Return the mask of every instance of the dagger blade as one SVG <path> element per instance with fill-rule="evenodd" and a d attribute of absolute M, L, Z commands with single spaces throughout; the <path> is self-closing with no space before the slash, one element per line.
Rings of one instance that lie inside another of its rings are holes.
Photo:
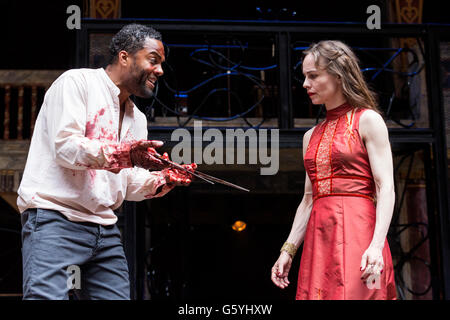
<path fill-rule="evenodd" d="M 192 172 L 185 168 L 179 164 L 172 161 L 164 158 L 161 155 L 153 153 L 151 155 L 177 169 L 182 170 L 202 180 L 211 184 L 215 182 L 228 186 L 232 187 L 239 190 L 249 192 L 250 190 L 237 185 L 232 183 L 198 171 Z"/>
<path fill-rule="evenodd" d="M 203 177 L 218 183 L 232 187 L 238 189 L 242 191 L 250 192 L 250 190 L 242 187 L 238 185 L 232 183 L 216 177 L 206 174 L 202 172 L 196 171 L 197 173 Z"/>

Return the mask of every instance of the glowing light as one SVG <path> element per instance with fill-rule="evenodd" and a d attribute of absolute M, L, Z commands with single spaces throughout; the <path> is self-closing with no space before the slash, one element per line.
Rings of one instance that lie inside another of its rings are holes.
<path fill-rule="evenodd" d="M 246 227 L 246 223 L 243 221 L 237 220 L 237 222 L 236 220 L 232 226 L 232 229 L 239 232 L 244 230 Z"/>

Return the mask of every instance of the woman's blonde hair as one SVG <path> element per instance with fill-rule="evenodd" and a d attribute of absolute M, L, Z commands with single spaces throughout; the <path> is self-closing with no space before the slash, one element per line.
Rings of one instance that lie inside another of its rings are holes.
<path fill-rule="evenodd" d="M 340 41 L 332 40 L 325 40 L 309 45 L 311 46 L 302 53 L 305 58 L 309 53 L 313 56 L 316 66 L 325 69 L 328 73 L 341 79 L 343 93 L 348 103 L 355 107 L 368 108 L 380 113 L 378 106 L 376 94 L 369 88 L 359 68 L 359 60 L 349 46 Z"/>

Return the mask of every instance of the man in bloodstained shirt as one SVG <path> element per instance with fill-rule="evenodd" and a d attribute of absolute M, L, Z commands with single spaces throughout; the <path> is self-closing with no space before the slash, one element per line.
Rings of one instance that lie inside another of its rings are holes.
<path fill-rule="evenodd" d="M 189 185 L 193 176 L 188 173 L 165 167 L 162 161 L 152 156 L 163 143 L 158 141 L 147 140 L 147 120 L 130 99 L 130 95 L 151 98 L 157 79 L 163 75 L 162 65 L 165 55 L 160 33 L 152 28 L 136 24 L 124 26 L 112 39 L 110 46 L 110 61 L 106 68 L 68 70 L 57 79 L 48 90 L 36 122 L 25 170 L 18 192 L 19 196 L 17 201 L 21 214 L 22 225 L 23 279 L 23 299 L 68 299 L 68 291 L 73 287 L 71 270 L 79 270 L 80 282 L 75 287 L 76 296 L 83 299 L 130 299 L 129 274 L 114 211 L 120 207 L 124 200 L 137 201 L 163 196 L 178 185 Z M 190 171 L 196 170 L 196 164 L 183 166 Z"/>

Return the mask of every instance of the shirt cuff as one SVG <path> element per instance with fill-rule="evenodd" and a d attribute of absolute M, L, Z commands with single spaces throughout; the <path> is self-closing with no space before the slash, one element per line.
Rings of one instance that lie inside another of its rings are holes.
<path fill-rule="evenodd" d="M 154 183 L 152 187 L 152 192 L 150 193 L 145 195 L 145 198 L 148 199 L 161 197 L 168 193 L 169 192 L 174 188 L 174 184 L 173 186 L 169 186 L 166 181 L 165 177 L 162 171 L 158 172 L 158 177 Z"/>
<path fill-rule="evenodd" d="M 131 144 L 121 144 L 117 145 L 106 145 L 107 150 L 105 153 L 107 160 L 109 164 L 108 168 L 115 169 L 132 168 L 133 166 L 131 159 L 131 154 L 130 152 L 131 148 Z"/>

